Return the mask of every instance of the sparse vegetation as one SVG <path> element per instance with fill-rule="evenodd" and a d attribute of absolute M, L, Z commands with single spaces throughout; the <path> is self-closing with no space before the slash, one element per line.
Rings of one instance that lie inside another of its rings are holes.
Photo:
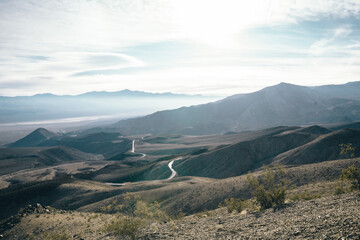
<path fill-rule="evenodd" d="M 65 233 L 56 233 L 52 232 L 54 233 L 45 233 L 43 236 L 44 239 L 51 240 L 66 240 L 71 239 L 69 235 Z"/>
<path fill-rule="evenodd" d="M 259 177 L 255 177 L 252 175 L 247 175 L 247 181 L 250 187 L 250 189 L 256 201 L 261 207 L 261 209 L 265 209 L 280 205 L 285 202 L 286 192 L 288 187 L 288 183 L 284 180 L 285 170 L 281 166 L 277 166 L 273 168 L 267 167 L 264 174 Z"/>
<path fill-rule="evenodd" d="M 181 211 L 177 213 L 175 219 L 179 220 L 184 218 L 186 215 L 184 212 Z"/>
<path fill-rule="evenodd" d="M 134 215 L 145 219 L 152 219 L 154 220 L 165 221 L 169 219 L 169 216 L 164 212 L 160 209 L 160 204 L 157 202 L 156 201 L 153 203 L 148 204 L 140 200 L 138 201 L 137 201 L 135 206 Z"/>
<path fill-rule="evenodd" d="M 322 197 L 323 196 L 319 193 L 310 193 L 307 191 L 303 191 L 305 192 L 302 192 L 295 194 L 292 195 L 288 198 L 292 201 L 298 201 L 305 200 L 309 200 Z"/>
<path fill-rule="evenodd" d="M 240 199 L 236 198 L 229 198 L 231 199 L 226 199 L 224 200 L 224 204 L 226 207 L 229 213 L 235 211 L 239 213 L 244 209 L 244 201 Z"/>
<path fill-rule="evenodd" d="M 351 184 L 350 189 L 350 191 L 356 190 L 360 190 L 360 169 L 354 164 L 347 168 L 343 169 L 341 174 L 340 179 L 343 182 L 348 182 Z M 340 155 L 344 155 L 348 158 L 354 158 L 355 156 L 354 152 L 356 148 L 352 146 L 352 143 L 348 143 L 346 144 L 340 144 Z M 342 186 L 340 186 L 335 189 L 335 194 L 341 194 L 346 192 L 346 189 Z"/>
<path fill-rule="evenodd" d="M 354 165 L 352 165 L 347 168 L 342 170 L 342 173 L 340 177 L 342 181 L 346 181 L 350 182 L 351 186 L 351 190 L 360 190 L 360 169 Z"/>
<path fill-rule="evenodd" d="M 339 184 L 339 185 L 335 187 L 335 193 L 334 191 L 335 195 L 338 195 L 343 194 L 347 192 L 343 185 L 341 184 Z"/>
<path fill-rule="evenodd" d="M 196 217 L 201 218 L 208 217 L 212 215 L 211 211 L 210 211 L 206 209 L 204 211 L 198 212 L 195 214 Z"/>
<path fill-rule="evenodd" d="M 116 236 L 120 236 L 126 238 L 135 239 L 137 238 L 140 231 L 145 225 L 146 227 L 146 222 L 142 219 L 137 217 L 123 216 L 119 216 L 114 220 L 107 224 L 105 224 L 104 229 L 106 232 L 110 232 L 114 234 Z"/>
<path fill-rule="evenodd" d="M 352 143 L 349 143 L 345 144 L 339 144 L 340 148 L 340 155 L 345 157 L 346 158 L 353 158 L 355 157 L 355 153 L 354 153 L 356 149 L 356 148 L 352 146 Z"/>
<path fill-rule="evenodd" d="M 155 221 L 165 221 L 170 219 L 168 215 L 160 209 L 160 203 L 154 202 L 149 204 L 141 200 L 139 196 L 132 193 L 127 193 L 123 195 L 124 204 L 118 204 L 118 200 L 115 200 L 110 204 L 102 208 L 102 210 L 107 211 L 115 211 L 116 215 L 116 219 L 104 225 L 104 231 L 113 233 L 116 236 L 120 236 L 125 238 L 136 239 L 141 229 Z"/>

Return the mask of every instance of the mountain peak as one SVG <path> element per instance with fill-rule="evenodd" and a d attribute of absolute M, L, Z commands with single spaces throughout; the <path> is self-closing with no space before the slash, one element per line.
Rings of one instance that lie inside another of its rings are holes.
<path fill-rule="evenodd" d="M 307 88 L 304 86 L 302 86 L 294 84 L 283 82 L 280 83 L 271 87 L 276 88 L 280 88 L 278 87 L 285 88 Z"/>
<path fill-rule="evenodd" d="M 23 138 L 15 142 L 8 145 L 8 147 L 32 147 L 36 146 L 43 141 L 53 137 L 57 136 L 57 134 L 50 131 L 44 128 L 38 128 Z"/>
<path fill-rule="evenodd" d="M 29 135 L 34 134 L 39 134 L 47 138 L 51 137 L 56 136 L 56 134 L 44 128 L 39 128 L 35 130 Z"/>

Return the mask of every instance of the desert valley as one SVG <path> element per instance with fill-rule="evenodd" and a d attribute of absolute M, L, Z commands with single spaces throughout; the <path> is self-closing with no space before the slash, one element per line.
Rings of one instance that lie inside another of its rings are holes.
<path fill-rule="evenodd" d="M 350 182 L 340 180 L 343 170 L 353 166 L 359 169 L 360 133 L 360 98 L 355 92 L 360 92 L 360 83 L 355 82 L 342 85 L 311 88 L 282 83 L 253 93 L 232 96 L 215 102 L 159 112 L 142 117 L 138 117 L 86 129 L 75 130 L 68 132 L 54 132 L 41 127 L 16 141 L 4 144 L 0 151 L 1 233 L 4 239 L 97 239 L 115 239 L 119 236 L 149 239 L 187 239 L 272 238 L 283 239 L 322 238 L 326 235 L 328 239 L 357 239 L 360 233 L 359 218 L 359 194 L 351 190 Z M 263 180 L 268 171 L 272 171 L 277 182 L 286 181 L 286 194 L 281 205 L 274 204 L 274 211 L 264 210 L 251 189 L 249 175 Z M 136 211 L 141 210 L 149 214 L 142 225 L 130 230 L 118 223 L 123 232 L 110 229 L 110 224 L 119 215 L 137 219 Z M 231 205 L 229 198 L 244 204 L 240 211 L 226 210 Z M 135 211 L 130 214 L 125 206 L 136 199 L 141 199 L 134 205 Z M 280 165 L 285 173 L 281 175 L 275 170 Z M 161 211 L 163 215 L 156 217 L 156 211 Z M 146 203 L 143 210 L 139 207 L 142 202 Z M 331 89 L 336 89 L 336 96 Z"/>
<path fill-rule="evenodd" d="M 179 240 L 236 240 L 240 239 L 269 240 L 309 239 L 328 240 L 360 240 L 360 0 L 254 0 L 248 1 L 226 0 L 0 0 L 0 240 L 136 240 L 168 239 Z"/>

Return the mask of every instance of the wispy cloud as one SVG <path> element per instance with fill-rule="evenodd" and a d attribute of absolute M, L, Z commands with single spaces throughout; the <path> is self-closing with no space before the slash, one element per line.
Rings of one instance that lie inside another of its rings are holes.
<path fill-rule="evenodd" d="M 348 39 L 349 35 L 353 32 L 350 26 L 343 26 L 332 30 L 330 33 L 326 33 L 327 36 L 313 43 L 310 48 L 310 53 L 316 56 L 326 54 L 332 53 L 344 50 L 344 49 L 348 49 L 348 46 L 342 42 L 339 43 L 339 41 Z"/>
<path fill-rule="evenodd" d="M 301 0 L 257 0 L 249 1 L 227 0 L 176 0 L 172 1 L 162 0 L 147 1 L 143 0 L 98 0 L 94 1 L 76 0 L 72 1 L 62 0 L 45 1 L 25 0 L 2 0 L 0 6 L 0 95 L 28 95 L 40 92 L 51 92 L 60 94 L 77 93 L 95 90 L 119 90 L 125 88 L 153 91 L 170 91 L 194 93 L 216 92 L 228 94 L 251 90 L 282 81 L 304 84 L 320 84 L 328 82 L 337 83 L 357 80 L 360 54 L 360 2 L 356 0 Z"/>

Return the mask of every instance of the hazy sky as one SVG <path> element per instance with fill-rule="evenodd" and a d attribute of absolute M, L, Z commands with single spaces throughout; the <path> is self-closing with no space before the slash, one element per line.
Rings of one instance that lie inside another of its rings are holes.
<path fill-rule="evenodd" d="M 249 1 L 235 0 L 143 0 L 0 0 L 0 95 L 15 96 L 49 92 L 57 94 L 75 94 L 90 91 L 114 91 L 126 89 L 160 92 L 172 91 L 177 93 L 227 95 L 243 92 L 248 92 L 281 82 L 286 82 L 303 85 L 317 85 L 360 81 L 360 0 L 253 0 Z"/>

